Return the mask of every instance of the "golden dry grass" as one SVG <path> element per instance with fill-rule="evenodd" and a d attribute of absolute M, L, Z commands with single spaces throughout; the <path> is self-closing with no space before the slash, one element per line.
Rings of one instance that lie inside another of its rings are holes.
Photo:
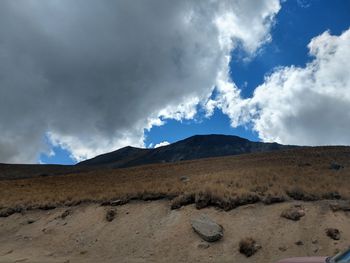
<path fill-rule="evenodd" d="M 151 165 L 122 169 L 103 169 L 81 173 L 25 179 L 0 181 L 0 207 L 7 207 L 22 206 L 26 207 L 53 204 L 57 205 L 72 204 L 82 201 L 101 202 L 114 199 L 140 199 L 155 198 L 159 196 L 178 196 L 182 194 L 193 194 L 197 196 L 209 196 L 214 200 L 228 200 L 239 197 L 252 195 L 261 198 L 268 196 L 286 196 L 287 191 L 294 191 L 320 198 L 332 192 L 337 192 L 345 199 L 350 199 L 350 147 L 318 147 L 314 148 L 304 148 L 275 152 L 205 159 L 168 164 Z M 338 170 L 333 170 L 329 168 L 334 161 L 341 164 L 346 168 Z M 180 181 L 182 176 L 190 178 L 187 182 Z"/>

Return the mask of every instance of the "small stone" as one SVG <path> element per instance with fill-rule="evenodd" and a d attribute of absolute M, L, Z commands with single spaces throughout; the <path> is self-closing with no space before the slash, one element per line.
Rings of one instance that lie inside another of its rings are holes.
<path fill-rule="evenodd" d="M 27 224 L 31 224 L 35 222 L 35 220 L 33 219 L 28 219 L 27 222 Z"/>
<path fill-rule="evenodd" d="M 304 245 L 303 241 L 299 240 L 300 241 L 296 241 L 295 244 L 299 246 L 300 246 Z"/>
<path fill-rule="evenodd" d="M 182 182 L 188 182 L 190 180 L 189 177 L 185 176 L 181 176 L 180 179 Z"/>
<path fill-rule="evenodd" d="M 13 253 L 13 250 L 12 249 L 8 251 L 3 254 L 6 255 Z"/>
<path fill-rule="evenodd" d="M 112 200 L 110 203 L 111 206 L 116 206 L 124 204 L 123 203 L 123 201 L 119 199 L 115 200 Z"/>
<path fill-rule="evenodd" d="M 109 209 L 106 214 L 106 220 L 109 222 L 113 221 L 115 217 L 115 210 L 111 209 Z"/>
<path fill-rule="evenodd" d="M 327 236 L 334 240 L 339 240 L 340 238 L 340 231 L 338 229 L 334 228 L 330 228 L 326 229 L 326 232 Z"/>
<path fill-rule="evenodd" d="M 72 210 L 68 209 L 66 210 L 62 213 L 60 217 L 62 218 L 60 219 L 65 219 L 67 216 L 71 214 L 71 211 Z"/>
<path fill-rule="evenodd" d="M 313 249 L 313 252 L 316 253 L 318 252 L 319 248 L 317 248 L 317 247 Z"/>
<path fill-rule="evenodd" d="M 330 169 L 335 170 L 339 170 L 344 168 L 345 167 L 341 164 L 334 162 L 332 163 L 331 164 L 329 168 Z"/>
<path fill-rule="evenodd" d="M 199 245 L 198 243 L 198 248 L 202 249 L 206 249 L 209 248 L 210 245 L 207 243 L 200 243 Z"/>
<path fill-rule="evenodd" d="M 278 249 L 283 252 L 284 252 L 288 249 L 284 246 L 280 246 Z"/>
<path fill-rule="evenodd" d="M 318 240 L 317 239 L 313 239 L 312 242 L 312 244 L 317 244 L 318 242 Z"/>

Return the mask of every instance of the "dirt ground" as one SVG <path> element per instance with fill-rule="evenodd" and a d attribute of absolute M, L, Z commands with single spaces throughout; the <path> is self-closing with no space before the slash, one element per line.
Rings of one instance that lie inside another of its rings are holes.
<path fill-rule="evenodd" d="M 115 218 L 111 223 L 105 219 L 106 211 L 112 208 L 95 204 L 86 204 L 74 207 L 63 207 L 48 211 L 36 210 L 14 214 L 6 218 L 0 218 L 0 262 L 33 262 L 37 263 L 66 262 L 138 262 L 209 262 L 272 263 L 279 259 L 292 256 L 333 255 L 336 251 L 347 248 L 350 244 L 350 213 L 342 211 L 332 212 L 329 206 L 330 201 L 307 202 L 287 202 L 268 206 L 261 204 L 247 205 L 227 212 L 221 211 L 212 207 L 198 210 L 192 204 L 177 210 L 170 210 L 168 201 L 163 200 L 146 202 L 138 201 L 132 202 L 122 206 L 112 207 L 117 210 Z M 224 238 L 216 243 L 210 243 L 208 248 L 197 247 L 204 242 L 191 228 L 190 220 L 201 213 L 205 213 L 212 219 L 224 227 Z M 239 253 L 238 244 L 244 237 L 252 237 L 263 247 L 256 254 L 249 258 Z M 305 207 L 306 215 L 298 221 L 292 221 L 280 217 L 281 212 L 293 204 L 301 204 Z M 341 239 L 337 241 L 330 239 L 325 233 L 325 229 L 330 227 L 338 228 L 341 233 Z M 60 216 L 69 208 L 71 212 L 64 219 Z M 300 239 L 304 245 L 295 245 Z"/>

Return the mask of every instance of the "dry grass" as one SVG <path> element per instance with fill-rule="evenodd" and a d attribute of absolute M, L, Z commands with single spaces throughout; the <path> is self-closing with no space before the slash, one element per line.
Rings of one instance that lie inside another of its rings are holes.
<path fill-rule="evenodd" d="M 350 183 L 350 147 L 318 147 L 316 148 L 305 148 L 276 152 L 205 159 L 168 164 L 161 164 L 121 169 L 105 169 L 58 176 L 50 176 L 27 179 L 9 180 L 0 180 L 0 207 L 36 207 L 49 208 L 56 205 L 73 205 L 83 201 L 102 202 L 117 199 L 128 200 L 133 199 L 152 200 L 166 197 L 171 198 L 176 197 L 174 208 L 193 202 L 200 208 L 209 205 L 215 205 L 227 210 L 231 209 L 239 205 L 261 201 L 271 203 L 282 201 L 288 198 L 307 200 L 314 200 L 324 198 L 337 198 L 350 199 L 349 187 Z M 330 169 L 330 165 L 335 162 L 341 164 L 344 168 L 337 170 Z M 189 180 L 180 180 L 185 175 Z"/>

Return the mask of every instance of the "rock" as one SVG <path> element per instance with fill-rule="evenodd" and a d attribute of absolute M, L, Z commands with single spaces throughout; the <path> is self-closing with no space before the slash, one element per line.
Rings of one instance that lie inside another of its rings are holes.
<path fill-rule="evenodd" d="M 288 249 L 284 246 L 280 246 L 278 249 L 283 252 L 284 252 Z"/>
<path fill-rule="evenodd" d="M 35 222 L 35 220 L 33 219 L 28 219 L 27 222 L 27 224 L 31 224 Z"/>
<path fill-rule="evenodd" d="M 300 240 L 294 243 L 299 246 L 300 246 L 304 245 L 303 241 Z"/>
<path fill-rule="evenodd" d="M 181 176 L 180 179 L 182 182 L 187 182 L 191 179 L 189 177 L 185 176 Z"/>
<path fill-rule="evenodd" d="M 111 209 L 110 209 L 108 210 L 107 211 L 106 216 L 106 220 L 109 222 L 113 221 L 115 217 L 115 210 Z"/>
<path fill-rule="evenodd" d="M 205 249 L 209 248 L 210 245 L 207 243 L 203 243 L 205 242 L 198 244 L 197 248 L 198 247 L 200 249 Z"/>
<path fill-rule="evenodd" d="M 13 253 L 13 250 L 12 249 L 8 251 L 3 254 L 3 255 L 7 255 Z"/>
<path fill-rule="evenodd" d="M 207 215 L 203 214 L 201 214 L 198 218 L 191 220 L 191 224 L 194 231 L 204 240 L 208 242 L 214 242 L 220 240 L 223 236 L 223 227 L 210 219 Z"/>
<path fill-rule="evenodd" d="M 338 229 L 334 228 L 328 228 L 327 230 L 326 228 L 326 233 L 328 237 L 332 238 L 334 240 L 339 240 L 340 238 L 340 231 Z"/>
<path fill-rule="evenodd" d="M 299 206 L 293 206 L 283 211 L 281 215 L 283 217 L 291 220 L 296 221 L 300 220 L 301 217 L 305 216 L 305 212 L 303 208 Z"/>
<path fill-rule="evenodd" d="M 338 163 L 334 162 L 333 163 L 332 162 L 329 168 L 329 169 L 334 170 L 339 170 L 344 168 L 344 166 Z"/>
<path fill-rule="evenodd" d="M 62 213 L 60 217 L 62 218 L 60 219 L 65 219 L 67 216 L 71 214 L 71 211 L 72 210 L 68 209 L 66 210 Z"/>
<path fill-rule="evenodd" d="M 110 205 L 113 206 L 118 206 L 123 204 L 126 203 L 122 201 L 124 200 L 118 199 L 116 200 L 114 200 L 110 201 Z"/>
<path fill-rule="evenodd" d="M 313 239 L 312 242 L 312 244 L 317 244 L 318 242 L 318 240 L 317 239 Z"/>
<path fill-rule="evenodd" d="M 249 257 L 255 254 L 261 247 L 253 238 L 246 238 L 242 240 L 241 240 L 239 244 L 239 252 L 243 254 L 247 257 Z"/>
<path fill-rule="evenodd" d="M 101 205 L 102 206 L 116 206 L 123 205 L 129 202 L 129 200 L 127 199 L 114 199 L 116 200 L 111 200 L 102 202 Z"/>
<path fill-rule="evenodd" d="M 43 210 L 52 210 L 56 208 L 56 205 L 52 204 L 46 204 L 44 205 L 40 205 L 38 208 L 38 209 Z"/>

